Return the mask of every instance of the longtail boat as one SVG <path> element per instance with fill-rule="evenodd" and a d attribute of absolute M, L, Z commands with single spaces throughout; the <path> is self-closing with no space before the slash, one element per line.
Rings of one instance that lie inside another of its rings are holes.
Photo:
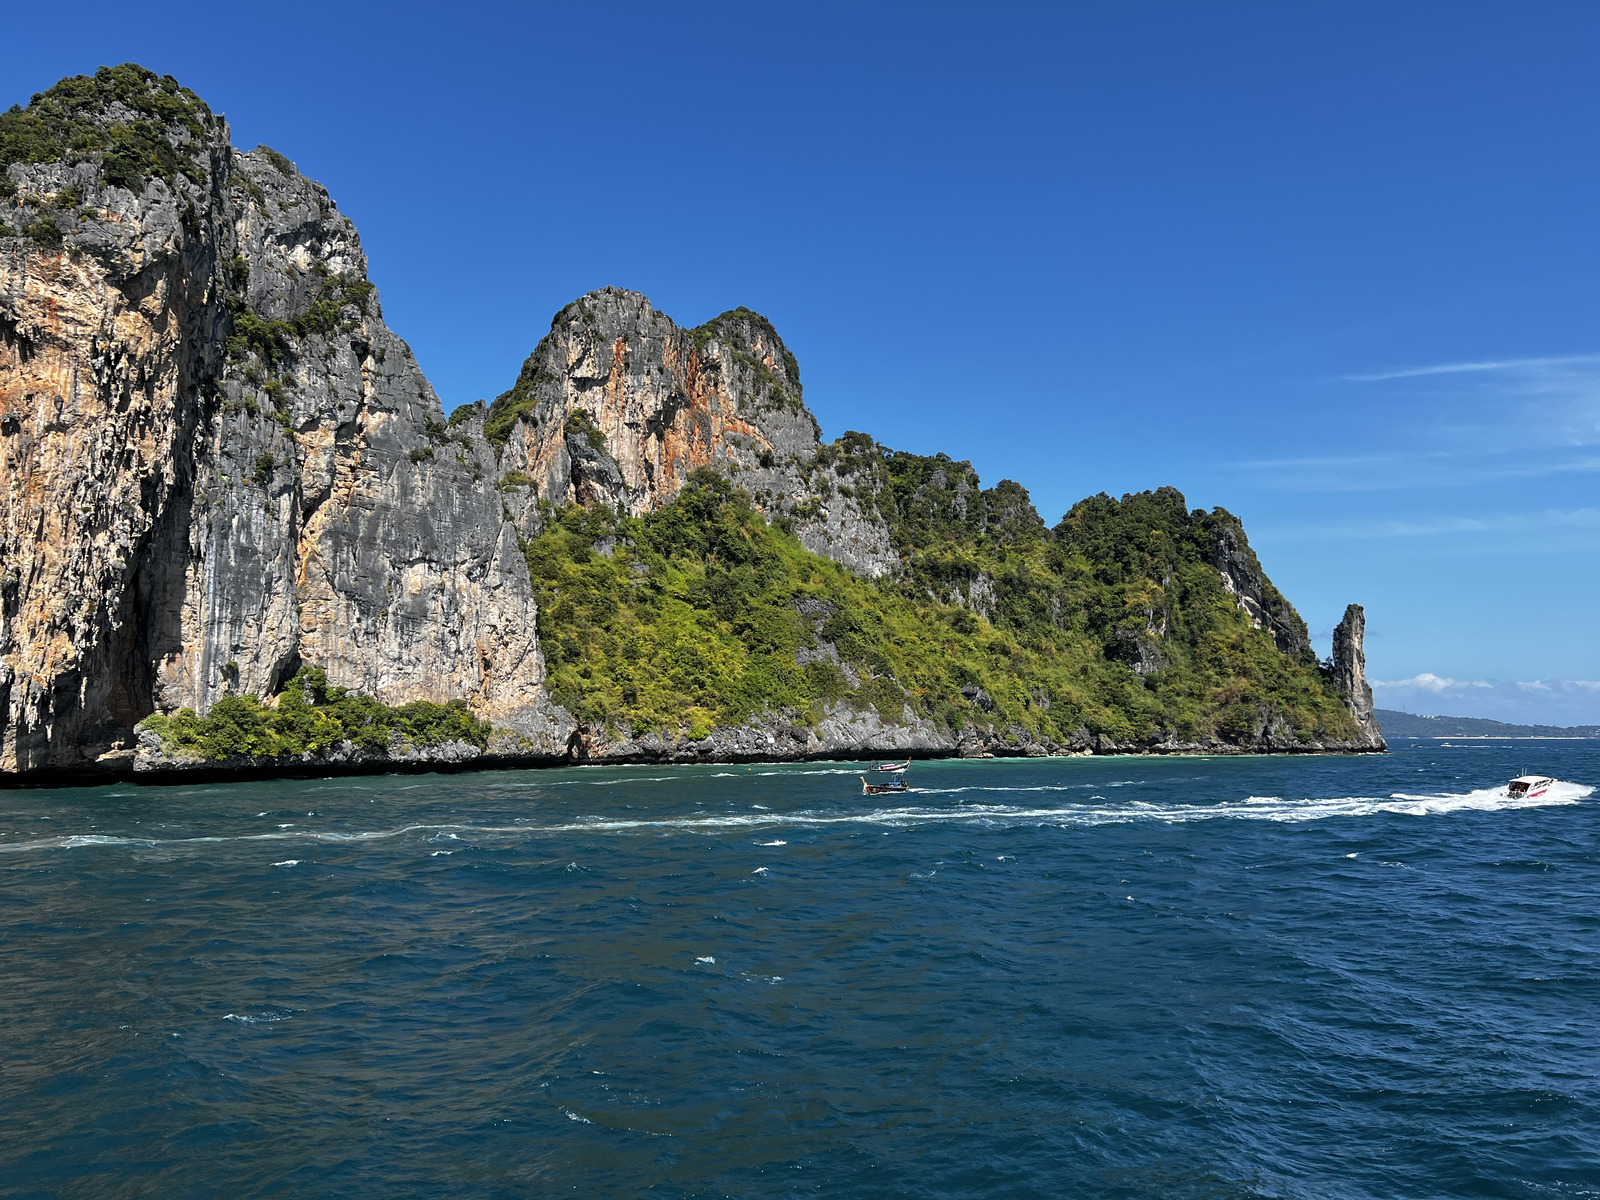
<path fill-rule="evenodd" d="M 897 778 L 891 781 L 882 783 L 870 783 L 865 776 L 860 776 L 864 795 L 875 795 L 907 792 L 911 790 L 903 778 Z"/>

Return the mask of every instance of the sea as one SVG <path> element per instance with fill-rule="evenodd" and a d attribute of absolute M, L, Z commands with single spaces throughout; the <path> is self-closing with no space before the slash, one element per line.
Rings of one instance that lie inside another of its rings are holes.
<path fill-rule="evenodd" d="M 1382 756 L 1152 757 L 914 762 L 905 796 L 863 796 L 860 764 L 636 767 L 0 792 L 0 1195 L 33 1197 L 591 1197 L 1600 1197 L 1600 797 L 1600 741 L 1413 740 Z M 1513 802 L 1503 783 L 1527 770 L 1562 780 L 1546 797 Z"/>

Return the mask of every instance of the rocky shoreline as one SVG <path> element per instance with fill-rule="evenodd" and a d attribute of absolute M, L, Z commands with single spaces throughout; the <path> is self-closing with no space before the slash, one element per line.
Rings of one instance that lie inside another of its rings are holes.
<path fill-rule="evenodd" d="M 521 755 L 478 752 L 458 758 L 436 757 L 423 753 L 397 757 L 360 753 L 322 758 L 265 760 L 243 759 L 219 762 L 159 763 L 133 765 L 134 759 L 25 775 L 0 775 L 0 791 L 91 787 L 128 783 L 146 786 L 402 775 L 449 774 L 511 770 L 538 770 L 588 766 L 774 765 L 821 762 L 869 762 L 887 756 L 863 749 L 784 756 L 652 755 L 641 753 L 588 759 L 569 756 Z M 1225 743 L 1206 744 L 1197 742 L 1032 754 L 1004 747 L 1002 752 L 965 753 L 961 750 L 897 750 L 895 756 L 921 762 L 954 759 L 1018 760 L 1051 757 L 1236 757 L 1263 754 L 1343 755 L 1384 753 L 1367 745 L 1303 744 L 1290 748 L 1248 747 Z"/>
<path fill-rule="evenodd" d="M 766 764 L 869 761 L 889 757 L 917 760 L 1133 756 L 1237 756 L 1271 754 L 1353 754 L 1381 752 L 1368 743 L 1269 737 L 1238 743 L 1217 739 L 1140 742 L 1083 733 L 1068 744 L 1033 739 L 1026 730 L 968 730 L 959 736 L 934 730 L 927 721 L 885 726 L 872 711 L 833 712 L 812 728 L 785 720 L 715 731 L 700 740 L 671 739 L 657 735 L 608 741 L 603 732 L 574 726 L 565 744 L 532 745 L 525 738 L 499 737 L 487 749 L 459 740 L 421 748 L 398 742 L 385 751 L 362 750 L 347 741 L 326 754 L 272 758 L 250 757 L 210 760 L 168 753 L 154 734 L 141 730 L 138 748 L 108 752 L 92 764 L 21 774 L 0 773 L 0 789 L 96 786 L 127 781 L 150 785 L 557 768 L 580 766 Z"/>

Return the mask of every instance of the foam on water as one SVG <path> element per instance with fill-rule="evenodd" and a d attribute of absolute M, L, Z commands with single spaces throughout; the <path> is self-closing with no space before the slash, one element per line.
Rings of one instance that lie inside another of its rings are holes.
<path fill-rule="evenodd" d="M 154 843 L 142 840 L 106 835 L 87 834 L 89 835 L 71 835 L 56 839 L 49 839 L 29 845 L 45 846 L 54 844 L 66 848 L 133 845 L 149 845 Z"/>
<path fill-rule="evenodd" d="M 1503 786 L 1460 793 L 1417 794 L 1397 792 L 1385 797 L 1360 796 L 1292 799 L 1252 795 L 1237 801 L 1206 804 L 1131 803 L 1087 803 L 1050 806 L 963 802 L 954 807 L 907 805 L 855 811 L 816 811 L 699 814 L 660 818 L 592 816 L 551 825 L 410 824 L 387 830 L 353 831 L 296 830 L 271 833 L 165 839 L 82 834 L 0 844 L 0 853 L 14 853 L 58 849 L 205 845 L 226 842 L 291 841 L 339 844 L 389 840 L 413 833 L 427 833 L 431 843 L 461 839 L 462 832 L 476 837 L 503 836 L 533 837 L 577 833 L 677 832 L 713 834 L 729 830 L 875 825 L 898 827 L 958 823 L 991 826 L 1034 824 L 1080 827 L 1133 822 L 1175 823 L 1229 819 L 1298 822 L 1380 815 L 1436 816 L 1460 812 L 1490 812 L 1575 804 L 1593 794 L 1592 786 L 1557 781 L 1543 796 L 1512 799 Z M 919 795 L 933 796 L 980 792 L 992 796 L 1071 790 L 1066 787 L 1030 786 L 977 786 L 916 789 Z"/>
<path fill-rule="evenodd" d="M 1072 804 L 1051 807 L 963 803 L 958 807 L 899 806 L 852 812 L 799 811 L 794 813 L 734 814 L 658 819 L 596 817 L 569 824 L 524 830 L 545 833 L 666 829 L 694 832 L 769 826 L 819 827 L 850 824 L 905 826 L 932 823 L 1014 824 L 1035 823 L 1081 826 L 1131 822 L 1181 822 L 1223 819 L 1306 821 L 1382 814 L 1439 815 L 1462 811 L 1491 811 L 1574 804 L 1592 793 L 1593 787 L 1560 782 L 1542 797 L 1512 799 L 1503 787 L 1456 794 L 1414 795 L 1396 792 L 1388 797 L 1290 798 L 1251 796 L 1240 801 L 1211 804 L 1154 804 L 1140 801 L 1119 805 Z M 927 796 L 977 790 L 992 794 L 1036 792 L 1047 789 L 1032 787 L 991 787 L 952 789 L 917 789 Z"/>

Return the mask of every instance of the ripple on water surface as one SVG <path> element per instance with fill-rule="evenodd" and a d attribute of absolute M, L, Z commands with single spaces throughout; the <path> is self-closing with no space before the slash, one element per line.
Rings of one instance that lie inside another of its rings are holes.
<path fill-rule="evenodd" d="M 1600 961 L 1596 743 L 1402 744 L 1388 757 L 1075 760 L 914 764 L 906 797 L 860 796 L 857 765 L 646 768 L 11 793 L 0 826 L 0 901 L 6 908 L 0 1127 L 8 1189 L 45 1194 L 527 1195 L 561 1190 L 678 1195 L 1596 1196 L 1600 1141 Z M 1509 801 L 1500 785 L 1532 756 L 1566 783 L 1535 801 Z"/>

